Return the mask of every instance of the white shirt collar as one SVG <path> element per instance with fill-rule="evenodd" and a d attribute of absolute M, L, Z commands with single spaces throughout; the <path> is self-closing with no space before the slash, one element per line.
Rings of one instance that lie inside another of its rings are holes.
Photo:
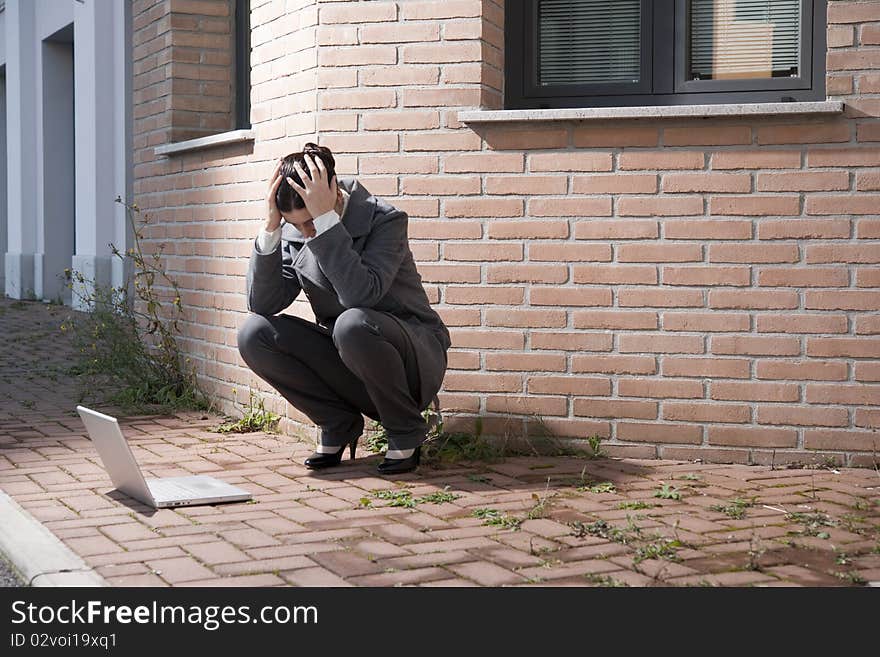
<path fill-rule="evenodd" d="M 341 215 L 339 215 L 340 219 L 344 216 L 347 209 L 350 194 L 345 190 L 340 187 L 340 191 L 343 197 L 343 206 Z M 289 223 L 290 228 L 294 231 L 294 234 L 300 236 L 305 237 L 301 231 L 297 228 L 295 224 Z"/>

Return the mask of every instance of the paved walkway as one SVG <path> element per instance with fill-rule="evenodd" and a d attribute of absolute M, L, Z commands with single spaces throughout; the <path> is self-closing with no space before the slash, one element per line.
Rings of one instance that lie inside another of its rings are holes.
<path fill-rule="evenodd" d="M 428 467 L 389 480 L 376 475 L 379 456 L 360 450 L 353 464 L 318 473 L 301 466 L 312 446 L 293 437 L 261 433 L 227 435 L 211 431 L 225 419 L 196 412 L 120 418 L 120 424 L 147 476 L 215 475 L 254 492 L 254 502 L 153 511 L 115 492 L 75 411 L 75 386 L 60 373 L 70 364 L 71 346 L 58 328 L 69 308 L 2 299 L 0 313 L 0 487 L 112 585 L 478 586 L 525 585 L 554 586 L 662 586 L 673 585 L 850 586 L 880 580 L 880 471 L 868 469 L 792 469 L 619 459 L 559 457 L 515 457 L 496 462 Z"/>

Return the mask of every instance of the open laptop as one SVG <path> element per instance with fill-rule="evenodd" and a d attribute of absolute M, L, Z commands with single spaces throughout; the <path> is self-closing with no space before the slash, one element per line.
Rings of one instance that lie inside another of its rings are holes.
<path fill-rule="evenodd" d="M 115 418 L 79 405 L 75 407 L 82 419 L 114 486 L 120 491 L 154 508 L 198 505 L 250 500 L 253 496 L 249 492 L 209 476 L 199 475 L 176 477 L 145 479 L 125 439 Z"/>

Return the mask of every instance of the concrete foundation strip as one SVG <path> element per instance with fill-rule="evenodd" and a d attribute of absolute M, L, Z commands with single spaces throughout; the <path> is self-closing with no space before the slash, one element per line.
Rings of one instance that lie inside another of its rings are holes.
<path fill-rule="evenodd" d="M 40 587 L 45 586 L 86 587 L 107 586 L 107 582 L 45 527 L 4 492 L 0 491 L 0 550 L 23 578 L 27 585 Z"/>

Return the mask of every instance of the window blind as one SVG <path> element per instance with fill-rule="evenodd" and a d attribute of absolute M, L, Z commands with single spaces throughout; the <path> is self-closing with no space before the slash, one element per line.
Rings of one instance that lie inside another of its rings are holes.
<path fill-rule="evenodd" d="M 538 0 L 538 83 L 542 86 L 573 84 L 634 83 L 640 79 L 640 0 Z"/>
<path fill-rule="evenodd" d="M 797 75 L 799 71 L 800 34 L 801 30 L 800 0 L 690 0 L 689 4 L 689 79 L 702 79 L 766 78 Z"/>

